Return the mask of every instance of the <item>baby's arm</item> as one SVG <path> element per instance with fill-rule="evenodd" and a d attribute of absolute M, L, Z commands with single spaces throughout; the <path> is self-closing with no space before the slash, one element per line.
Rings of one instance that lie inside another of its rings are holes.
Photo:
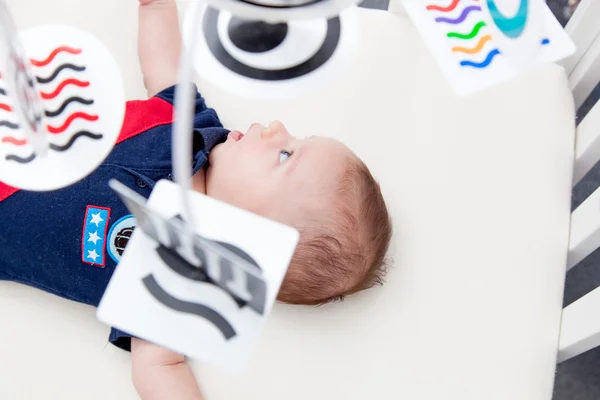
<path fill-rule="evenodd" d="M 141 67 L 144 79 L 144 83 L 150 97 L 177 83 L 181 43 L 181 37 L 178 18 L 177 7 L 175 0 L 140 0 L 139 19 L 138 50 Z"/>
<path fill-rule="evenodd" d="M 142 400 L 168 400 L 172 399 L 183 400 L 199 400 L 203 399 L 191 369 L 185 362 L 183 356 L 143 340 L 132 338 L 131 347 L 133 368 L 132 373 L 134 385 Z"/>
<path fill-rule="evenodd" d="M 176 0 L 139 0 L 140 4 L 139 17 L 138 52 L 145 86 L 150 97 L 171 86 L 177 84 L 179 71 L 180 51 L 182 44 L 177 9 Z M 203 168 L 195 174 L 193 180 L 193 186 L 194 190 L 205 193 L 205 172 Z"/>

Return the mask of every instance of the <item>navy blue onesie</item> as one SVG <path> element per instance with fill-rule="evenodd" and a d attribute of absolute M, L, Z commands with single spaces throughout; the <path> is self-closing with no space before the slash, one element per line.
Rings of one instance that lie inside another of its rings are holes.
<path fill-rule="evenodd" d="M 0 280 L 9 280 L 32 286 L 65 298 L 94 306 L 98 305 L 131 233 L 134 228 L 134 220 L 125 206 L 108 186 L 109 179 L 114 178 L 148 198 L 155 183 L 161 179 L 172 179 L 171 134 L 175 88 L 170 87 L 149 100 L 128 102 L 124 125 L 116 145 L 107 159 L 90 175 L 81 181 L 66 188 L 49 192 L 19 191 L 0 182 Z M 203 98 L 197 93 L 194 123 L 194 150 L 193 173 L 203 167 L 212 148 L 226 139 L 228 131 L 223 128 L 215 111 L 207 107 Z M 112 328 L 109 341 L 126 350 L 130 350 L 130 335 Z"/>

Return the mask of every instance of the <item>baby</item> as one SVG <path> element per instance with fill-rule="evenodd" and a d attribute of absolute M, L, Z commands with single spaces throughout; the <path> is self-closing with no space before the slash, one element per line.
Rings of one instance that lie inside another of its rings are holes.
<path fill-rule="evenodd" d="M 194 145 L 193 188 L 217 199 L 296 228 L 300 231 L 300 240 L 278 296 L 279 300 L 287 303 L 316 305 L 336 300 L 381 283 L 385 272 L 384 258 L 391 238 L 391 225 L 386 206 L 378 185 L 365 165 L 345 146 L 336 140 L 320 137 L 298 139 L 292 136 L 279 121 L 266 126 L 254 123 L 245 134 L 238 131 L 229 132 L 223 128 L 215 111 L 207 107 L 203 99 L 197 93 L 194 121 Z M 115 178 L 147 197 L 158 179 L 172 179 L 171 152 L 171 128 L 181 42 L 175 0 L 140 0 L 139 57 L 149 100 L 129 102 L 123 128 L 114 150 L 103 164 L 87 178 L 65 189 L 43 193 L 18 191 L 0 183 L 0 247 L 3 257 L 0 261 L 0 279 L 23 283 L 69 299 L 97 306 L 132 230 L 128 223 L 128 211 L 106 184 L 110 178 Z M 115 345 L 132 352 L 134 386 L 143 399 L 201 399 L 201 394 L 191 371 L 182 356 L 113 328 L 109 340 Z"/>
<path fill-rule="evenodd" d="M 384 272 L 383 261 L 390 238 L 390 222 L 380 190 L 366 166 L 345 146 L 336 140 L 314 136 L 307 139 L 298 139 L 291 136 L 280 122 L 273 122 L 267 127 L 254 123 L 245 134 L 235 131 L 230 133 L 225 143 L 216 146 L 210 154 L 206 178 L 206 193 L 210 196 L 296 228 L 300 231 L 301 238 L 278 296 L 279 301 L 296 304 L 320 304 L 337 299 L 380 283 Z"/>

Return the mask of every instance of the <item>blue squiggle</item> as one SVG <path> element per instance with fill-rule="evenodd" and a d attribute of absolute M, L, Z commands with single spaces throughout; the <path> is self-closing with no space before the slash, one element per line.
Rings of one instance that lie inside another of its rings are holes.
<path fill-rule="evenodd" d="M 543 38 L 545 39 L 542 39 L 541 43 L 542 45 L 546 45 L 550 44 L 550 40 L 547 38 Z"/>
<path fill-rule="evenodd" d="M 448 23 L 454 25 L 462 23 L 467 17 L 471 11 L 481 11 L 481 7 L 479 6 L 469 6 L 464 9 L 458 18 L 455 19 L 443 17 L 438 17 L 434 20 L 437 22 L 441 22 Z"/>
<path fill-rule="evenodd" d="M 488 54 L 485 59 L 480 63 L 475 62 L 473 61 L 465 60 L 460 62 L 460 65 L 465 67 L 469 66 L 470 67 L 478 68 L 480 69 L 485 68 L 491 63 L 495 56 L 500 54 L 500 51 L 497 49 L 492 49 Z"/>

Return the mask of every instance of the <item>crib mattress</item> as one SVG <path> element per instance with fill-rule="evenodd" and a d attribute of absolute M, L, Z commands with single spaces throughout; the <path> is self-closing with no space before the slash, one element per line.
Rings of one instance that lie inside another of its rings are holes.
<path fill-rule="evenodd" d="M 385 285 L 339 303 L 317 308 L 276 305 L 249 368 L 241 374 L 232 374 L 192 361 L 192 365 L 207 399 L 289 399 L 454 399 L 461 400 L 550 399 L 556 359 L 567 248 L 574 139 L 574 108 L 563 69 L 550 65 L 465 99 L 455 97 L 411 23 L 404 17 L 371 10 L 359 10 L 362 38 L 357 61 L 325 89 L 305 93 L 292 100 L 250 100 L 227 93 L 208 82 L 198 81 L 203 94 L 229 129 L 245 130 L 250 123 L 282 119 L 291 133 L 299 136 L 321 134 L 341 139 L 359 154 L 379 180 L 393 216 L 395 231 L 391 252 L 393 263 Z M 95 309 L 12 283 L 0 282 L 0 399 L 136 399 L 131 380 L 129 355 L 107 344 L 108 328 L 95 319 Z M 123 71 L 129 99 L 145 96 L 136 57 L 136 1 L 108 0 L 101 2 L 8 0 L 22 29 L 48 21 L 64 22 L 92 31 L 111 49 Z M 115 21 L 108 28 L 103 21 Z"/>

